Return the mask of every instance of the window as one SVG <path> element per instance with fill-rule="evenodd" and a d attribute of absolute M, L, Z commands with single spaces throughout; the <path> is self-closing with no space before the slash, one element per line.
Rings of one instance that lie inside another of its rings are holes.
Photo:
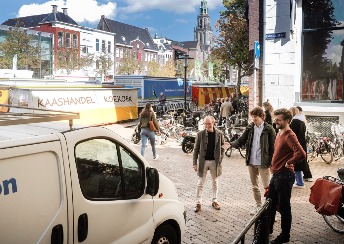
<path fill-rule="evenodd" d="M 301 87 L 301 100 L 311 102 L 343 102 L 343 93 L 344 87 L 343 83 L 344 61 L 344 18 L 342 11 L 341 1 L 337 0 L 329 1 L 308 0 L 303 2 L 304 23 L 303 30 L 303 61 Z"/>
<path fill-rule="evenodd" d="M 66 47 L 69 48 L 71 47 L 71 34 L 67 32 L 66 35 Z"/>
<path fill-rule="evenodd" d="M 104 200 L 131 199 L 138 198 L 144 193 L 144 167 L 135 157 L 130 151 L 115 143 L 107 139 L 92 139 L 78 144 L 75 149 L 75 154 L 77 169 L 81 191 L 85 198 L 92 200 Z"/>
<path fill-rule="evenodd" d="M 73 47 L 76 48 L 78 47 L 78 38 L 77 34 L 73 34 Z"/>
<path fill-rule="evenodd" d="M 88 53 L 88 47 L 87 46 L 83 46 L 82 49 L 82 53 Z"/>
<path fill-rule="evenodd" d="M 106 44 L 105 40 L 102 40 L 102 52 L 105 53 L 106 51 Z"/>
<path fill-rule="evenodd" d="M 58 32 L 58 47 L 63 47 L 64 45 L 63 32 Z"/>
<path fill-rule="evenodd" d="M 99 39 L 96 39 L 96 51 L 99 51 Z"/>
<path fill-rule="evenodd" d="M 108 48 L 107 49 L 108 53 L 111 53 L 111 43 L 112 42 L 108 41 Z"/>
<path fill-rule="evenodd" d="M 120 49 L 120 58 L 123 58 L 124 54 L 124 49 Z"/>
<path fill-rule="evenodd" d="M 120 51 L 119 48 L 116 48 L 116 58 L 119 58 L 120 54 L 119 55 Z"/>

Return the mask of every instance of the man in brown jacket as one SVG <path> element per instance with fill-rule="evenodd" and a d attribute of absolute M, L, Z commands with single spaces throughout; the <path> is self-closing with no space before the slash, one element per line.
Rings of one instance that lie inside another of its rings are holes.
<path fill-rule="evenodd" d="M 205 129 L 197 133 L 197 136 L 194 148 L 193 157 L 193 167 L 196 172 L 198 176 L 197 191 L 197 203 L 194 211 L 198 213 L 201 209 L 202 201 L 202 193 L 208 169 L 211 175 L 212 181 L 212 207 L 217 210 L 221 210 L 217 200 L 218 192 L 218 178 L 222 172 L 222 168 L 221 163 L 223 158 L 224 150 L 223 146 L 224 144 L 224 136 L 222 132 L 214 128 L 214 124 L 215 120 L 213 116 L 207 116 L 204 120 Z"/>

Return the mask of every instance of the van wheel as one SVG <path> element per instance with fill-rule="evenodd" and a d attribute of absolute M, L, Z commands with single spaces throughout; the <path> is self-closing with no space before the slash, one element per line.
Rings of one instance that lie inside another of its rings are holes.
<path fill-rule="evenodd" d="M 152 243 L 153 244 L 178 244 L 178 237 L 176 232 L 172 226 L 170 225 L 165 225 L 158 227 L 157 230 L 156 229 Z"/>

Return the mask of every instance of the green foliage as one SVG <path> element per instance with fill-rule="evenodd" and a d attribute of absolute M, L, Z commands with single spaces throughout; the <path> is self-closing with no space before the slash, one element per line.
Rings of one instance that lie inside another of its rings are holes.
<path fill-rule="evenodd" d="M 21 24 L 17 23 L 15 27 L 10 30 L 6 32 L 7 37 L 0 45 L 0 68 L 5 69 L 12 69 L 12 65 L 13 57 L 17 54 L 17 69 L 31 69 L 31 70 L 39 68 L 40 62 L 41 62 L 40 55 L 40 44 L 38 41 L 36 36 L 27 34 L 26 29 L 21 28 Z"/>
<path fill-rule="evenodd" d="M 238 79 L 237 90 L 240 90 L 241 78 L 249 74 L 249 62 L 249 37 L 247 21 L 246 22 L 245 14 L 247 6 L 247 0 L 224 0 L 223 3 L 226 10 L 221 13 L 221 17 L 217 22 L 215 26 L 219 34 L 215 41 L 217 45 L 212 51 L 214 58 L 220 59 L 223 64 L 230 65 L 234 66 L 238 71 Z"/>
<path fill-rule="evenodd" d="M 121 75 L 128 75 L 135 74 L 135 70 L 136 72 L 138 70 L 139 62 L 133 53 L 129 50 L 125 50 L 123 56 L 120 61 L 120 65 L 117 70 L 117 73 Z"/>

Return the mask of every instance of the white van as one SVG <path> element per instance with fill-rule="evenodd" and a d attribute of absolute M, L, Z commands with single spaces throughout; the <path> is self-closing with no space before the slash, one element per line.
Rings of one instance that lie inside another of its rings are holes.
<path fill-rule="evenodd" d="M 31 243 L 146 243 L 180 243 L 185 230 L 185 207 L 178 199 L 175 187 L 172 182 L 149 165 L 144 158 L 133 149 L 129 143 L 107 127 L 89 127 L 69 128 L 68 121 L 32 123 L 26 116 L 19 121 L 8 117 L 4 118 L 0 112 L 0 243 L 10 244 Z M 54 115 L 60 119 L 64 116 Z"/>

